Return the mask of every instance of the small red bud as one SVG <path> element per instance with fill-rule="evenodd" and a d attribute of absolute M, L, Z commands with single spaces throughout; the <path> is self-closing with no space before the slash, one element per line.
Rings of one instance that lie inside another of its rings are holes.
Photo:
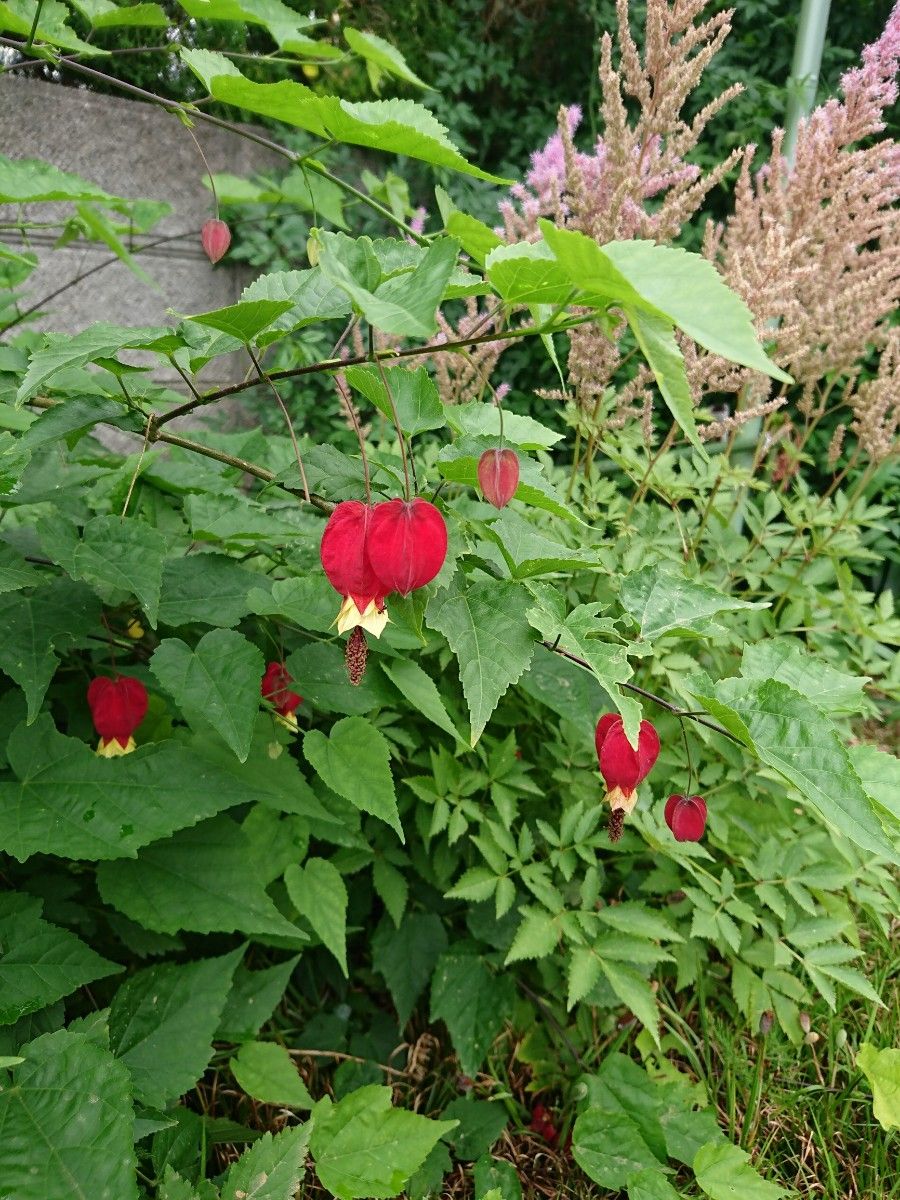
<path fill-rule="evenodd" d="M 486 501 L 499 509 L 504 507 L 515 494 L 519 481 L 519 458 L 512 449 L 494 449 L 485 451 L 480 457 L 477 470 L 479 484 Z"/>
<path fill-rule="evenodd" d="M 678 842 L 699 841 L 704 834 L 707 818 L 707 806 L 705 800 L 699 795 L 688 796 L 673 794 L 667 800 L 664 811 L 665 821 Z"/>
<path fill-rule="evenodd" d="M 376 505 L 370 520 L 367 544 L 369 562 L 385 593 L 398 592 L 405 596 L 432 581 L 440 571 L 446 558 L 448 539 L 446 524 L 442 515 L 434 505 L 420 498 L 409 501 L 397 499 Z"/>
<path fill-rule="evenodd" d="M 231 233 L 227 224 L 221 220 L 217 218 L 207 220 L 203 225 L 201 231 L 201 240 L 204 251 L 212 264 L 217 263 L 226 254 L 231 242 Z"/>
<path fill-rule="evenodd" d="M 289 686 L 293 681 L 284 664 L 277 662 L 270 662 L 267 667 L 261 683 L 261 696 L 270 702 L 275 709 L 282 717 L 286 717 L 294 713 L 295 709 L 302 703 L 302 697 L 295 692 L 291 690 Z"/>

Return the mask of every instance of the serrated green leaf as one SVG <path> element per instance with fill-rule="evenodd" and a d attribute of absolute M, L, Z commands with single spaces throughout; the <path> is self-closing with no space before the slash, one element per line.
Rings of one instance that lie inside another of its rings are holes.
<path fill-rule="evenodd" d="M 278 935 L 301 940 L 304 934 L 281 915 L 252 868 L 249 842 L 240 825 L 223 814 L 143 848 L 136 858 L 104 863 L 97 870 L 97 884 L 103 900 L 146 928 L 163 933 L 176 933 L 185 930 L 203 933 L 218 931 Z"/>
<path fill-rule="evenodd" d="M 900 760 L 896 756 L 871 745 L 860 744 L 848 748 L 850 760 L 869 797 L 900 823 Z"/>
<path fill-rule="evenodd" d="M 262 653 L 238 632 L 218 629 L 205 634 L 193 650 L 179 639 L 164 639 L 156 649 L 150 662 L 150 669 L 162 685 L 172 696 L 193 728 L 202 731 L 211 727 L 221 736 L 243 763 L 247 759 L 260 702 L 260 687 L 265 665 Z"/>
<path fill-rule="evenodd" d="M 432 975 L 436 964 L 447 945 L 447 936 L 440 918 L 434 913 L 407 913 L 397 929 L 384 920 L 377 928 L 372 940 L 372 965 L 384 978 L 398 1014 L 398 1023 L 401 1028 L 405 1027 L 418 1000 Z"/>
<path fill-rule="evenodd" d="M 282 1046 L 272 1042 L 251 1041 L 243 1044 L 237 1055 L 230 1060 L 229 1066 L 238 1084 L 247 1094 L 264 1103 L 308 1110 L 312 1108 L 314 1103 L 287 1050 Z"/>
<path fill-rule="evenodd" d="M 592 1106 L 579 1115 L 572 1130 L 572 1153 L 575 1160 L 589 1178 L 602 1187 L 617 1190 L 625 1188 L 633 1175 L 648 1169 L 664 1170 L 663 1165 L 647 1144 L 631 1116 L 621 1108 Z"/>
<path fill-rule="evenodd" d="M 488 534 L 501 548 L 514 578 L 521 579 L 550 573 L 574 571 L 598 565 L 599 557 L 596 551 L 571 548 L 548 537 L 512 508 L 506 508 L 500 517 L 487 527 Z"/>
<path fill-rule="evenodd" d="M 39 159 L 10 158 L 0 154 L 0 203 L 20 204 L 50 201 L 91 201 L 108 202 L 119 198 L 111 196 L 97 185 L 76 174 L 64 171 L 50 163 Z"/>
<path fill-rule="evenodd" d="M 164 837 L 237 804 L 270 799 L 265 789 L 257 788 L 252 773 L 241 776 L 224 770 L 196 750 L 169 742 L 141 748 L 121 759 L 100 759 L 82 742 L 59 734 L 46 713 L 31 727 L 20 725 L 13 731 L 8 748 L 9 762 L 21 782 L 0 782 L 0 845 L 20 862 L 37 853 L 92 860 L 132 857 L 140 846 Z"/>
<path fill-rule="evenodd" d="M 626 307 L 623 311 L 644 357 L 650 367 L 659 390 L 673 417 L 703 461 L 708 461 L 708 453 L 698 434 L 694 413 L 694 401 L 687 375 L 683 356 L 674 336 L 674 326 L 665 318 L 644 310 Z"/>
<path fill-rule="evenodd" d="M 500 412 L 495 404 L 475 401 L 462 404 L 448 404 L 444 406 L 447 423 L 455 432 L 468 437 L 479 437 L 500 438 Z M 528 415 L 504 411 L 502 420 L 504 441 L 512 446 L 531 451 L 553 448 L 565 435 L 549 428 Z"/>
<path fill-rule="evenodd" d="M 265 595 L 268 582 L 266 577 L 249 570 L 231 558 L 213 553 L 197 553 L 185 557 L 169 559 L 164 565 L 159 605 L 158 618 L 163 625 L 178 626 L 195 623 L 232 629 L 247 613 L 254 611 L 247 598 L 254 589 Z"/>
<path fill-rule="evenodd" d="M 546 243 L 541 241 L 497 245 L 490 250 L 485 259 L 487 277 L 502 299 L 511 306 L 549 305 L 554 307 L 565 305 L 575 294 L 576 288 Z"/>
<path fill-rule="evenodd" d="M 411 658 L 402 658 L 390 659 L 381 659 L 381 668 L 402 695 L 424 717 L 459 741 L 463 740 L 446 709 L 436 685 L 431 677 Z"/>
<path fill-rule="evenodd" d="M 126 1067 L 87 1035 L 61 1030 L 39 1037 L 22 1048 L 23 1062 L 14 1069 L 12 1086 L 0 1087 L 0 1139 L 2 1143 L 2 1187 L 4 1194 L 16 1200 L 99 1200 L 100 1196 L 118 1200 L 137 1200 L 136 1164 L 132 1140 L 134 1122 L 131 1083 Z"/>
<path fill-rule="evenodd" d="M 492 712 L 511 684 L 516 683 L 528 666 L 533 656 L 535 637 L 524 614 L 527 596 L 519 584 L 488 581 L 469 582 L 459 573 L 449 585 L 432 597 L 426 610 L 426 624 L 444 635 L 458 660 L 460 679 L 471 717 L 471 745 L 478 741 Z"/>
<path fill-rule="evenodd" d="M 216 1035 L 216 1040 L 239 1041 L 254 1037 L 263 1025 L 271 1016 L 283 996 L 300 956 L 298 955 L 272 967 L 251 971 L 240 963 L 235 972 Z"/>
<path fill-rule="evenodd" d="M 348 383 L 367 398 L 388 420 L 392 420 L 391 396 L 393 399 L 401 429 L 409 438 L 425 431 L 441 428 L 446 424 L 445 413 L 435 384 L 425 368 L 410 369 L 398 367 L 379 368 L 370 366 L 347 367 L 343 373 Z"/>
<path fill-rule="evenodd" d="M 20 893 L 0 894 L 0 1025 L 10 1025 L 23 1016 L 48 1006 L 82 986 L 121 970 L 118 965 L 103 958 L 71 932 L 45 921 L 41 916 L 41 901 Z"/>
<path fill-rule="evenodd" d="M 260 276 L 241 293 L 241 301 L 287 301 L 291 305 L 257 337 L 258 344 L 263 347 L 284 333 L 293 331 L 317 322 L 348 316 L 351 308 L 350 301 L 345 291 L 337 287 L 317 269 L 274 272 Z M 328 182 L 310 175 L 310 186 Z"/>
<path fill-rule="evenodd" d="M 900 1049 L 888 1048 L 879 1050 L 870 1043 L 863 1042 L 856 1056 L 856 1065 L 865 1076 L 873 1092 L 873 1112 L 880 1125 L 888 1132 L 900 1127 Z"/>
<path fill-rule="evenodd" d="M 304 50 L 309 46 L 315 51 L 319 44 L 310 41 L 306 33 L 318 23 L 315 19 L 297 13 L 279 0 L 186 0 L 180 5 L 192 17 L 201 21 L 223 21 L 259 25 L 266 28 L 280 48 L 289 51 L 293 49 Z M 326 53 L 328 46 L 326 42 L 322 46 L 322 57 Z"/>
<path fill-rule="evenodd" d="M 571 1008 L 588 994 L 596 984 L 600 977 L 600 965 L 598 956 L 591 946 L 577 946 L 572 949 L 569 962 L 568 979 L 567 1008 Z"/>
<path fill-rule="evenodd" d="M 280 317 L 289 311 L 293 306 L 290 300 L 245 300 L 233 305 L 205 313 L 189 316 L 186 320 L 217 330 L 246 344 L 256 339 L 260 333 L 267 329 Z"/>
<path fill-rule="evenodd" d="M 444 1020 L 449 1032 L 463 1072 L 473 1076 L 478 1073 L 488 1050 L 510 1013 L 515 994 L 514 984 L 510 975 L 494 975 L 478 956 L 451 951 L 442 955 L 436 965 L 431 984 L 431 1020 Z"/>
<path fill-rule="evenodd" d="M 243 947 L 222 957 L 193 961 L 183 964 L 165 963 L 139 971 L 126 981 L 113 997 L 109 1018 L 110 1045 L 117 1056 L 128 1068 L 133 1079 L 135 1097 L 150 1106 L 163 1108 L 193 1085 L 203 1072 L 212 1054 L 212 1040 L 219 1023 L 235 968 L 243 953 Z"/>
<path fill-rule="evenodd" d="M 545 910 L 528 908 L 525 912 L 506 957 L 505 964 L 527 959 L 540 959 L 552 953 L 559 942 L 560 932 L 558 924 L 553 915 Z"/>
<path fill-rule="evenodd" d="M 222 1185 L 221 1200 L 294 1200 L 305 1171 L 306 1152 L 312 1127 L 308 1121 L 303 1125 L 288 1128 L 275 1135 L 267 1132 L 229 1168 Z"/>
<path fill-rule="evenodd" d="M 630 1009 L 645 1027 L 659 1047 L 658 1012 L 656 998 L 646 978 L 628 967 L 616 962 L 606 961 L 601 958 L 601 969 L 617 998 Z"/>
<path fill-rule="evenodd" d="M 486 258 L 491 251 L 504 244 L 502 240 L 489 226 L 469 215 L 458 211 L 453 211 L 446 220 L 447 232 L 459 240 L 465 252 L 479 264 L 484 265 Z"/>
<path fill-rule="evenodd" d="M 362 1197 L 390 1197 L 399 1193 L 442 1135 L 454 1128 L 455 1121 L 434 1121 L 391 1105 L 392 1089 L 373 1085 L 358 1089 L 334 1105 L 316 1110 L 310 1146 L 320 1183 L 340 1200 L 355 1200 Z"/>
<path fill-rule="evenodd" d="M 348 894 L 342 876 L 330 861 L 319 858 L 309 858 L 303 867 L 292 863 L 285 872 L 284 878 L 289 897 L 300 915 L 308 921 L 317 935 L 338 961 L 345 976 L 348 975 L 346 951 L 346 921 Z"/>
<path fill-rule="evenodd" d="M 789 1195 L 789 1191 L 779 1186 L 765 1181 L 749 1163 L 749 1155 L 738 1147 L 727 1143 L 717 1142 L 701 1147 L 692 1163 L 697 1182 L 711 1200 L 733 1200 L 737 1195 L 742 1200 L 778 1200 Z"/>
<path fill-rule="evenodd" d="M 400 51 L 389 42 L 375 34 L 358 30 L 344 25 L 342 32 L 347 43 L 355 53 L 381 70 L 415 86 L 428 89 L 429 85 L 423 82 L 410 68 Z"/>
<path fill-rule="evenodd" d="M 109 52 L 84 41 L 78 37 L 68 24 L 69 10 L 57 0 L 7 0 L 0 4 L 0 25 L 5 31 L 31 38 L 37 43 L 45 42 L 57 47 L 85 55 L 105 55 Z"/>
<path fill-rule="evenodd" d="M 388 744 L 383 734 L 362 717 L 352 716 L 335 723 L 328 736 L 318 730 L 310 730 L 303 738 L 303 753 L 325 784 L 360 810 L 371 814 L 386 822 L 395 830 L 402 841 L 404 837 L 397 808 Z"/>
<path fill-rule="evenodd" d="M 170 19 L 160 5 L 150 2 L 121 5 L 115 3 L 111 0 L 72 0 L 73 5 L 94 29 L 121 27 L 151 27 L 164 28 L 169 25 Z"/>
<path fill-rule="evenodd" d="M 641 637 L 651 641 L 673 631 L 694 631 L 702 633 L 709 617 L 721 612 L 764 607 L 722 593 L 710 586 L 695 582 L 665 566 L 651 565 L 630 574 L 621 582 L 620 603 L 640 627 Z"/>
<path fill-rule="evenodd" d="M 761 682 L 773 680 L 783 683 L 804 696 L 824 712 L 831 714 L 859 713 L 865 704 L 864 687 L 870 680 L 865 676 L 852 676 L 836 669 L 829 664 L 804 650 L 802 643 L 794 639 L 779 638 L 746 645 L 743 650 L 741 665 L 741 677 Z"/>
<path fill-rule="evenodd" d="M 43 347 L 33 352 L 28 368 L 16 395 L 16 403 L 20 406 L 35 396 L 56 373 L 66 368 L 78 367 L 101 358 L 113 358 L 121 350 L 148 346 L 158 339 L 169 336 L 171 331 L 165 327 L 134 329 L 99 323 L 76 335 L 45 334 Z"/>
<path fill-rule="evenodd" d="M 143 608 L 152 627 L 156 627 L 163 568 L 168 544 L 166 537 L 145 521 L 101 515 L 88 522 L 84 527 L 80 541 L 75 540 L 65 548 L 61 541 L 56 547 L 49 541 L 47 525 L 38 526 L 44 548 L 74 579 L 86 582 L 95 588 L 104 600 L 115 602 L 118 594 L 123 592 L 135 596 Z"/>
<path fill-rule="evenodd" d="M 382 901 L 395 926 L 399 927 L 405 911 L 409 894 L 409 886 L 404 875 L 383 857 L 377 857 L 372 866 L 372 879 L 375 890 Z"/>

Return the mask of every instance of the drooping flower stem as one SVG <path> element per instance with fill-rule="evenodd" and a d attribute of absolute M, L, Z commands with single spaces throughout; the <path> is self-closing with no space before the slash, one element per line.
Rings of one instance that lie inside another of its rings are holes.
<path fill-rule="evenodd" d="M 355 431 L 359 446 L 363 468 L 366 503 L 371 504 L 370 474 L 364 439 L 354 405 L 340 377 L 336 376 L 335 383 L 337 391 Z"/>
<path fill-rule="evenodd" d="M 219 220 L 219 203 L 213 175 L 209 163 L 199 142 L 190 125 L 183 121 L 182 122 L 193 141 L 206 169 L 214 202 L 215 219 Z"/>
<path fill-rule="evenodd" d="M 246 348 L 260 381 L 268 384 L 274 395 L 284 417 L 293 447 L 301 478 L 305 500 L 310 504 L 310 493 L 306 474 L 298 443 L 288 411 L 273 381 L 263 370 L 259 360 L 254 353 L 248 342 Z"/>
<path fill-rule="evenodd" d="M 395 402 L 390 385 L 380 358 L 374 355 L 373 332 L 371 324 L 369 330 L 369 342 L 370 352 L 378 370 L 389 401 L 394 426 L 397 432 L 403 465 L 405 485 L 405 500 L 410 501 L 413 494 L 411 487 L 406 443 L 400 423 Z M 413 472 L 415 478 L 415 468 L 413 463 Z M 416 479 L 416 492 L 418 491 Z"/>

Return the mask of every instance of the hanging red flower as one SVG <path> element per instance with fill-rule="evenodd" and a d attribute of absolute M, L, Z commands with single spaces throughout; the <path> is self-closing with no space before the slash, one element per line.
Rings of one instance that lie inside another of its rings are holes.
<path fill-rule="evenodd" d="M 201 241 L 203 249 L 212 264 L 216 263 L 226 254 L 231 242 L 231 233 L 227 224 L 218 218 L 206 220 L 201 229 Z"/>
<path fill-rule="evenodd" d="M 104 757 L 116 757 L 132 752 L 136 747 L 133 734 L 145 717 L 148 705 L 148 694 L 143 684 L 136 679 L 125 676 L 117 676 L 113 678 L 99 677 L 91 681 L 87 693 L 87 700 L 91 711 L 93 723 L 100 738 L 96 753 Z"/>
<path fill-rule="evenodd" d="M 378 504 L 372 513 L 367 542 L 368 556 L 373 570 L 385 593 L 398 592 L 404 596 L 432 581 L 440 571 L 446 557 L 448 541 L 447 528 L 443 516 L 433 504 L 420 498 L 409 501 L 398 499 Z"/>
<path fill-rule="evenodd" d="M 609 832 L 612 841 L 620 838 L 625 815 L 633 810 L 637 799 L 636 788 L 651 770 L 659 754 L 660 744 L 657 732 L 649 721 L 643 720 L 640 724 L 637 749 L 631 746 L 625 734 L 622 718 L 617 714 L 605 714 L 598 721 L 595 734 L 595 743 L 600 770 L 607 787 L 607 797 L 612 809 Z"/>
<path fill-rule="evenodd" d="M 373 517 L 372 507 L 360 501 L 349 500 L 338 503 L 327 521 L 320 544 L 320 556 L 323 568 L 331 584 L 343 598 L 337 621 L 338 631 L 342 633 L 359 626 L 379 637 L 388 620 L 384 599 L 388 590 L 382 585 L 372 568 L 367 551 Z"/>
<path fill-rule="evenodd" d="M 497 508 L 503 508 L 512 498 L 516 491 L 519 481 L 519 459 L 514 451 L 508 448 L 488 450 L 481 455 L 477 469 L 479 484 L 485 500 Z"/>
<path fill-rule="evenodd" d="M 302 701 L 302 697 L 289 688 L 293 681 L 284 664 L 279 662 L 269 662 L 261 682 L 261 696 L 272 705 L 281 721 L 292 729 L 296 730 L 297 722 L 295 711 Z"/>
<path fill-rule="evenodd" d="M 707 818 L 707 806 L 705 800 L 699 795 L 688 796 L 673 794 L 667 800 L 664 812 L 665 821 L 678 842 L 699 841 L 704 834 Z"/>

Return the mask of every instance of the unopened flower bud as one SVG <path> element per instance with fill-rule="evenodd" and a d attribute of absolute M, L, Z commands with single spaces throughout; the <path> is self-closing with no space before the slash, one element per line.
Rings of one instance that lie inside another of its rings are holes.
<path fill-rule="evenodd" d="M 479 485 L 486 501 L 499 509 L 504 507 L 514 496 L 519 482 L 519 460 L 515 452 L 510 449 L 495 449 L 485 451 L 480 457 L 477 470 Z"/>
<path fill-rule="evenodd" d="M 227 223 L 217 218 L 206 220 L 201 230 L 201 240 L 204 251 L 212 264 L 217 263 L 226 254 L 231 242 L 231 233 Z"/>

